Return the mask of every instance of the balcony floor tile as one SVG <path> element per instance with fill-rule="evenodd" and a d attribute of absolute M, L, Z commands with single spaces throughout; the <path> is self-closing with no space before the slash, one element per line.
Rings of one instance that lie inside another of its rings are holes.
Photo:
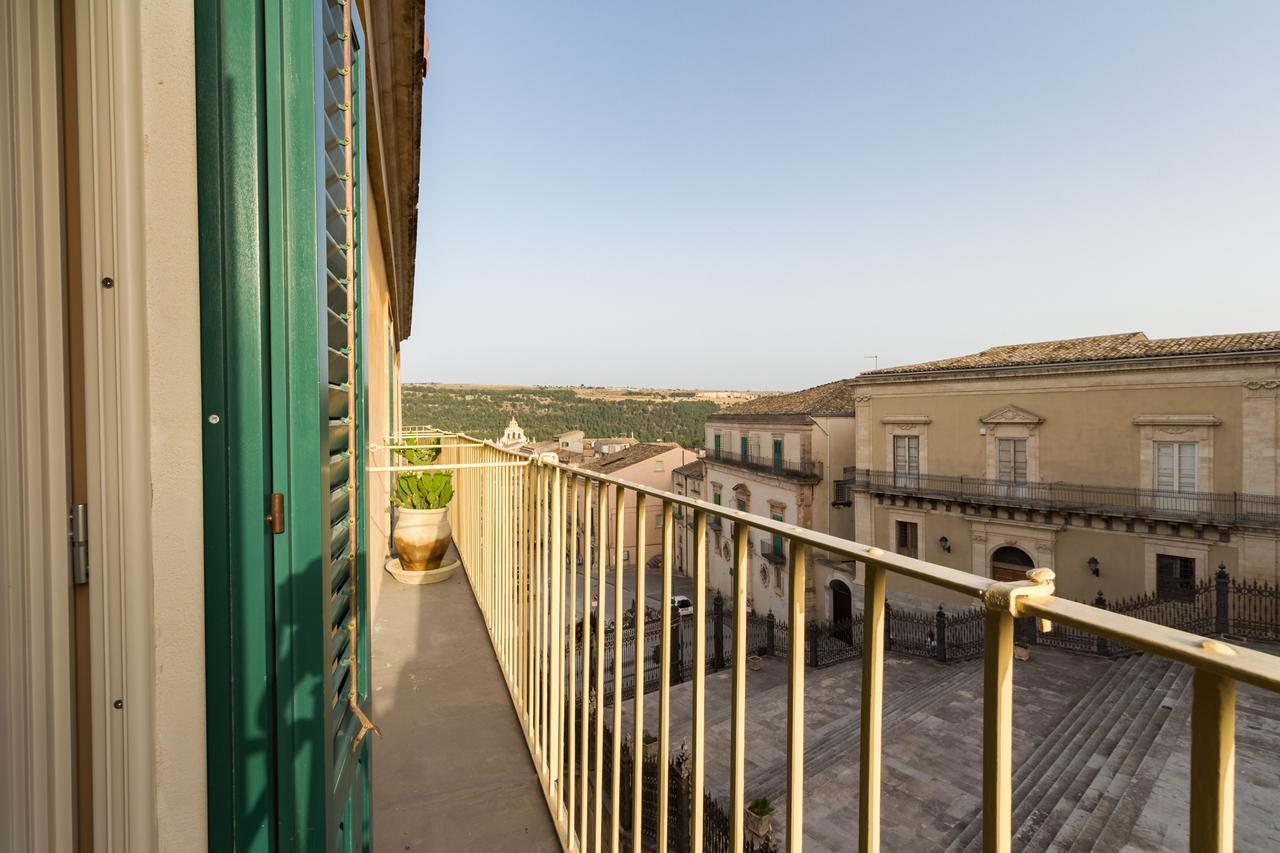
<path fill-rule="evenodd" d="M 377 851 L 421 851 L 560 850 L 560 845 L 483 621 L 461 568 L 449 581 L 434 585 L 411 588 L 388 578 L 381 588 L 373 636 L 374 718 L 384 733 L 374 752 L 374 838 Z"/>

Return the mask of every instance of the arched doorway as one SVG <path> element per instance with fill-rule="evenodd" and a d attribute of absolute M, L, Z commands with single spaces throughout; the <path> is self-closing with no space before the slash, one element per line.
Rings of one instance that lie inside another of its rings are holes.
<path fill-rule="evenodd" d="M 1003 546 L 996 549 L 991 558 L 991 577 L 998 581 L 1017 581 L 1026 580 L 1026 571 L 1035 568 L 1034 562 L 1028 554 L 1019 548 L 1011 546 Z"/>
<path fill-rule="evenodd" d="M 830 584 L 832 607 L 832 619 L 831 636 L 851 645 L 852 641 L 852 597 L 851 590 L 843 581 L 833 580 Z"/>

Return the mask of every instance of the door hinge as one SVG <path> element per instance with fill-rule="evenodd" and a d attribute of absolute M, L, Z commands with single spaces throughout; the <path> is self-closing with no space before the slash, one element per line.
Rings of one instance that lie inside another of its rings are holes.
<path fill-rule="evenodd" d="M 74 585 L 83 585 L 89 582 L 88 547 L 88 513 L 86 504 L 74 504 L 70 510 L 68 520 L 69 527 L 68 534 L 71 551 L 71 558 L 72 580 Z"/>
<path fill-rule="evenodd" d="M 270 495 L 269 504 L 269 512 L 265 517 L 265 521 L 269 523 L 272 534 L 283 534 L 285 530 L 285 510 L 284 495 L 281 493 L 274 493 Z"/>

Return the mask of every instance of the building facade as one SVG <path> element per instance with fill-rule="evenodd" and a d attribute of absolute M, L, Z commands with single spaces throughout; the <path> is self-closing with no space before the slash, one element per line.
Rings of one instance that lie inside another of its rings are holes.
<path fill-rule="evenodd" d="M 653 488 L 671 491 L 674 471 L 697 459 L 697 453 L 670 442 L 648 442 L 636 444 L 577 462 L 572 461 L 565 463 L 590 471 L 606 474 Z M 645 498 L 646 531 L 643 555 L 637 552 L 636 505 L 634 499 L 625 504 L 623 511 L 623 566 L 646 565 L 662 556 L 662 501 L 656 498 Z M 611 540 L 617 519 L 616 510 L 611 502 L 607 521 Z"/>
<path fill-rule="evenodd" d="M 675 516 L 674 571 L 685 576 L 693 576 L 694 570 L 692 559 L 694 555 L 695 532 L 693 514 L 681 507 L 676 507 L 674 511 Z M 704 500 L 705 466 L 701 458 L 675 469 L 672 473 L 671 490 L 676 494 L 686 496 L 696 500 Z"/>
<path fill-rule="evenodd" d="M 1279 506 L 1280 332 L 1156 341 L 1138 333 L 995 348 L 975 355 L 865 373 L 856 379 L 856 465 L 845 471 L 836 502 L 853 506 L 857 540 L 948 566 L 998 578 L 1020 577 L 1032 565 L 1052 568 L 1060 595 L 1090 602 L 1100 591 L 1109 599 L 1152 593 L 1177 598 L 1222 566 L 1236 578 L 1280 582 Z M 910 582 L 898 581 L 898 591 L 910 591 Z"/>
<path fill-rule="evenodd" d="M 704 500 L 803 527 L 853 538 L 853 518 L 848 508 L 834 501 L 832 472 L 839 472 L 854 462 L 854 383 L 845 380 L 794 393 L 760 397 L 709 417 L 705 425 Z M 747 544 L 752 570 L 747 582 L 748 606 L 760 613 L 783 611 L 787 599 L 787 552 L 781 537 L 752 534 Z M 733 525 L 712 523 L 708 531 L 707 577 L 709 586 L 729 596 L 733 588 Z M 852 575 L 854 564 L 830 560 L 825 554 L 811 554 L 809 604 L 816 604 L 813 589 L 823 589 L 837 576 Z"/>

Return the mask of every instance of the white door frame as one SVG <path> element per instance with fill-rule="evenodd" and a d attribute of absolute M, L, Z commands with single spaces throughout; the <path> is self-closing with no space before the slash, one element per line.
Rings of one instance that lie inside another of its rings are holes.
<path fill-rule="evenodd" d="M 70 851 L 74 842 L 71 610 L 71 585 L 67 525 L 69 499 L 66 388 L 62 167 L 60 134 L 59 53 L 56 5 L 45 0 L 13 0 L 0 5 L 0 51 L 12 58 L 13 77 L 0 93 L 0 109 L 11 118 L 0 133 L 0 194 L 6 201 L 0 208 L 0 624 L 0 810 L 0 849 Z"/>

